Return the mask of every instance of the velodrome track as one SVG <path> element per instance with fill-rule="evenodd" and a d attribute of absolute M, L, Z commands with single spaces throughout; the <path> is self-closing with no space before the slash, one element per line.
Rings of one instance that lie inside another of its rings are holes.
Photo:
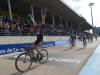
<path fill-rule="evenodd" d="M 17 55 L 17 53 L 12 55 L 5 56 L 1 56 L 0 59 L 0 75 L 78 75 L 78 74 L 88 59 L 92 54 L 96 48 L 99 44 L 100 39 L 99 37 L 98 41 L 94 41 L 93 43 L 89 43 L 87 47 L 88 48 L 83 49 L 82 47 L 82 43 L 78 42 L 76 48 L 72 49 L 68 49 L 70 48 L 67 46 L 52 47 L 48 48 L 47 49 L 49 53 L 49 59 L 47 63 L 40 65 L 42 64 L 34 64 L 34 62 L 31 68 L 28 72 L 23 73 L 19 73 L 15 68 L 15 59 Z"/>

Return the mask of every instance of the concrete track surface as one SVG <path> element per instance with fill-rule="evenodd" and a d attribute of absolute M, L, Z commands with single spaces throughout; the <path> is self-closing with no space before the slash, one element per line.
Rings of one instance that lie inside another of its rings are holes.
<path fill-rule="evenodd" d="M 94 41 L 93 43 L 89 43 L 87 47 L 85 48 L 84 49 L 81 42 L 77 42 L 76 47 L 72 49 L 71 50 L 68 46 L 47 48 L 49 54 L 49 58 L 47 62 L 48 63 L 43 64 L 35 63 L 33 63 L 31 69 L 28 71 L 24 73 L 21 73 L 16 70 L 15 65 L 15 61 L 17 54 L 10 55 L 8 56 L 4 56 L 0 57 L 0 75 L 78 75 L 78 74 L 86 62 L 90 57 L 93 53 L 96 48 L 99 44 L 100 39 L 97 40 L 99 41 Z"/>

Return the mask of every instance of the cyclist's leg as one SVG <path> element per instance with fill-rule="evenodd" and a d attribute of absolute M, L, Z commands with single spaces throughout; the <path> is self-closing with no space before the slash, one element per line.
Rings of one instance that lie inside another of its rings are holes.
<path fill-rule="evenodd" d="M 86 39 L 83 39 L 83 45 L 84 47 L 87 46 L 87 42 Z"/>
<path fill-rule="evenodd" d="M 85 46 L 87 46 L 87 40 L 85 38 Z"/>
<path fill-rule="evenodd" d="M 71 48 L 74 47 L 74 40 L 72 40 L 71 43 Z"/>
<path fill-rule="evenodd" d="M 85 43 L 84 39 L 83 38 L 83 47 Z"/>
<path fill-rule="evenodd" d="M 69 47 L 71 47 L 71 40 L 69 40 Z"/>
<path fill-rule="evenodd" d="M 76 41 L 74 39 L 74 48 L 76 45 Z"/>
<path fill-rule="evenodd" d="M 72 47 L 73 41 L 73 39 L 71 37 L 69 40 L 69 47 Z"/>
<path fill-rule="evenodd" d="M 77 46 L 76 45 L 75 40 L 73 40 L 73 47 Z"/>

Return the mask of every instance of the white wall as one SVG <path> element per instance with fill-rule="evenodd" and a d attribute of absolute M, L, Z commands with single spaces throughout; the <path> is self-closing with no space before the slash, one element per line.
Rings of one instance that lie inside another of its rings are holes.
<path fill-rule="evenodd" d="M 0 44 L 11 44 L 24 43 L 30 43 L 35 41 L 36 39 L 36 37 L 34 36 L 0 36 Z M 44 36 L 44 41 L 53 41 L 62 40 L 66 40 L 70 37 L 66 36 Z"/>

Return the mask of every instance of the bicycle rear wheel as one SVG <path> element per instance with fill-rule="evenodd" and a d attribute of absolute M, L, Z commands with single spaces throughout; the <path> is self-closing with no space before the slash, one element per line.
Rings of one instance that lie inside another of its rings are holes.
<path fill-rule="evenodd" d="M 31 56 L 29 54 L 25 53 L 21 53 L 16 59 L 15 61 L 15 65 L 16 69 L 20 72 L 24 72 L 30 69 L 30 68 L 32 64 Z"/>
<path fill-rule="evenodd" d="M 87 46 L 87 42 L 85 40 L 83 43 L 83 47 L 85 48 Z"/>
<path fill-rule="evenodd" d="M 48 51 L 46 49 L 42 49 L 40 52 L 39 56 L 40 54 L 40 56 L 39 62 L 42 64 L 46 62 L 47 62 L 48 58 Z"/>

